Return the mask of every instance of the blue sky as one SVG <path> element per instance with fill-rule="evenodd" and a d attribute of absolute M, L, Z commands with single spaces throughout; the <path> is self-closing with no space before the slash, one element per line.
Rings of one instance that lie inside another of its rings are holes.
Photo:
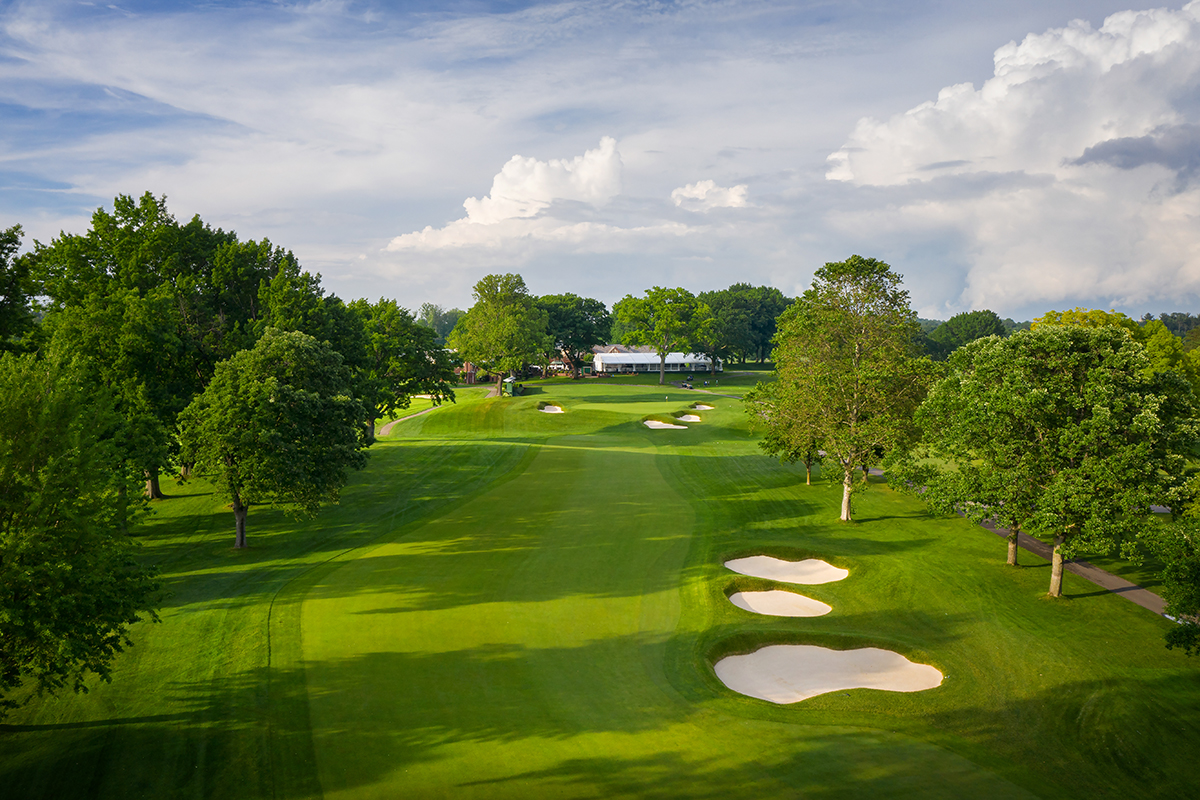
<path fill-rule="evenodd" d="M 90 213 L 119 194 L 165 193 L 171 212 L 289 247 L 339 295 L 468 306 L 472 284 L 486 272 L 520 271 L 534 293 L 578 292 L 610 302 L 657 284 L 704 290 L 749 280 L 799 294 L 819 264 L 857 253 L 887 260 L 902 274 L 922 317 L 986 307 L 1019 319 L 1074 305 L 1144 311 L 1196 310 L 1200 291 L 1200 199 L 1200 5 L 1145 10 L 1126 2 L 636 2 L 174 2 L 0 2 L 0 226 L 22 223 L 30 240 L 86 230 Z"/>

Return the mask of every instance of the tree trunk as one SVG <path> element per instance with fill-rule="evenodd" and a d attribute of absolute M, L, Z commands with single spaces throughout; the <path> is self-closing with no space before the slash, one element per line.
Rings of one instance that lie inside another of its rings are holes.
<path fill-rule="evenodd" d="M 865 463 L 862 467 L 862 479 L 861 479 L 864 484 L 868 483 L 869 475 L 869 466 Z"/>
<path fill-rule="evenodd" d="M 665 354 L 660 352 L 660 385 L 663 385 L 665 382 Z"/>
<path fill-rule="evenodd" d="M 235 540 L 235 548 L 242 549 L 246 547 L 246 543 L 245 524 L 248 511 L 248 504 L 243 504 L 238 494 L 234 492 L 232 505 L 235 516 L 236 535 Z"/>
<path fill-rule="evenodd" d="M 367 438 L 368 443 L 372 443 L 375 441 L 376 429 L 376 418 L 370 418 L 367 422 L 368 435 Z"/>
<path fill-rule="evenodd" d="M 498 372 L 496 380 L 496 389 L 497 397 L 503 397 L 503 380 L 505 373 L 503 372 Z"/>
<path fill-rule="evenodd" d="M 145 494 L 148 498 L 156 500 L 165 499 L 161 491 L 158 469 L 145 471 L 147 478 L 145 488 Z"/>
<path fill-rule="evenodd" d="M 852 521 L 851 512 L 851 497 L 853 489 L 853 481 L 852 470 L 848 465 L 844 472 L 842 509 L 841 512 L 841 521 L 848 522 Z"/>
<path fill-rule="evenodd" d="M 805 460 L 804 463 L 806 470 L 806 485 L 811 486 L 811 461 Z"/>
<path fill-rule="evenodd" d="M 1062 597 L 1063 562 L 1063 558 L 1061 552 L 1061 546 L 1066 538 L 1061 534 L 1054 536 L 1054 547 L 1052 557 L 1052 568 L 1049 592 L 1047 593 L 1052 597 Z"/>
<path fill-rule="evenodd" d="M 1008 566 L 1018 566 L 1018 544 L 1019 528 L 1013 526 L 1007 538 L 1008 547 L 1007 562 Z"/>

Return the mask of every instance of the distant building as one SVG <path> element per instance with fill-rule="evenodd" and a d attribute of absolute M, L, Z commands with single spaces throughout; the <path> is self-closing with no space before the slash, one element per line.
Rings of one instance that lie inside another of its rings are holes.
<path fill-rule="evenodd" d="M 660 360 L 656 352 L 630 352 L 628 347 L 622 352 L 610 352 L 605 348 L 605 352 L 595 352 L 593 366 L 597 374 L 659 372 Z M 673 352 L 666 355 L 665 362 L 665 372 L 708 372 L 712 363 L 710 358 L 701 354 Z M 722 363 L 718 358 L 715 371 L 722 371 Z"/>

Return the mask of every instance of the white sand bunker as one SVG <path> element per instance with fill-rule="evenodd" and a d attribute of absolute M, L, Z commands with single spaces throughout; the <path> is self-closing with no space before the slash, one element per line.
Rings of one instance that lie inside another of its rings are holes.
<path fill-rule="evenodd" d="M 685 414 L 677 417 L 680 421 L 693 423 L 702 421 L 699 416 L 692 414 Z"/>
<path fill-rule="evenodd" d="M 558 406 L 550 405 L 546 405 L 539 410 L 545 413 L 555 414 L 559 414 L 564 413 L 562 408 Z"/>
<path fill-rule="evenodd" d="M 788 617 L 812 617 L 825 615 L 832 610 L 831 606 L 811 598 L 784 590 L 772 590 L 768 591 L 738 592 L 730 596 L 729 600 L 738 607 L 751 612 L 764 615 Z"/>
<path fill-rule="evenodd" d="M 713 665 L 717 676 L 727 687 L 738 693 L 779 704 L 795 703 L 824 693 L 855 688 L 866 688 L 904 692 L 922 691 L 940 686 L 943 674 L 932 666 L 914 663 L 898 653 L 875 648 L 841 651 L 810 645 L 771 645 L 750 654 L 726 657 Z"/>
<path fill-rule="evenodd" d="M 716 407 L 710 405 L 702 404 L 696 404 L 691 407 L 696 410 L 712 410 Z"/>
<path fill-rule="evenodd" d="M 813 585 L 839 581 L 849 576 L 848 570 L 837 568 L 819 559 L 808 559 L 797 562 L 791 562 L 768 556 L 760 555 L 726 561 L 723 566 L 741 574 L 783 582 Z"/>
<path fill-rule="evenodd" d="M 647 420 L 643 423 L 649 428 L 654 429 L 687 429 L 687 426 L 671 424 L 654 420 Z"/>

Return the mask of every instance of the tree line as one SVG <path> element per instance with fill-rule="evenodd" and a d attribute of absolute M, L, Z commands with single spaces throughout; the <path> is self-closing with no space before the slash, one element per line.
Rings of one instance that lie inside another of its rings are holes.
<path fill-rule="evenodd" d="M 195 217 L 182 223 L 169 214 L 164 197 L 116 197 L 111 211 L 98 209 L 84 234 L 63 234 L 22 254 L 20 225 L 0 231 L 0 712 L 11 704 L 4 696 L 28 679 L 39 692 L 81 686 L 88 672 L 107 678 L 110 660 L 128 643 L 128 625 L 154 615 L 160 589 L 156 573 L 134 559 L 136 523 L 163 494 L 162 478 L 207 477 L 231 505 L 235 547 L 246 547 L 248 514 L 255 505 L 274 504 L 299 514 L 313 514 L 325 502 L 335 502 L 351 471 L 364 467 L 379 418 L 395 418 L 418 395 L 454 402 L 455 365 L 470 359 L 498 376 L 561 357 L 577 377 L 598 343 L 643 341 L 647 331 L 629 314 L 612 315 L 602 301 L 570 294 L 530 296 L 520 275 L 488 275 L 478 282 L 469 311 L 422 304 L 415 314 L 390 299 L 345 301 L 323 289 L 320 276 L 305 272 L 293 254 L 265 239 L 244 241 Z M 777 289 L 739 285 L 696 297 L 681 289 L 695 320 L 706 320 L 703 340 L 695 326 L 673 332 L 669 344 L 745 359 L 766 359 L 777 313 L 787 301 Z"/>
<path fill-rule="evenodd" d="M 780 317 L 774 343 L 775 381 L 760 383 L 745 399 L 752 423 L 765 431 L 762 448 L 785 461 L 804 463 L 811 482 L 811 466 L 824 461 L 842 482 L 841 520 L 852 521 L 854 493 L 866 485 L 869 467 L 885 465 L 892 487 L 919 495 L 933 510 L 995 523 L 1009 530 L 1008 564 L 1017 565 L 1017 536 L 1024 530 L 1053 540 L 1049 595 L 1061 597 L 1063 562 L 1081 552 L 1118 553 L 1137 561 L 1145 551 L 1161 558 L 1167 612 L 1182 622 L 1167 635 L 1167 646 L 1200 653 L 1200 423 L 1197 419 L 1200 351 L 1187 350 L 1161 319 L 1139 324 L 1120 313 L 1081 309 L 1049 312 L 1011 334 L 992 312 L 970 312 L 945 323 L 949 355 L 930 349 L 898 275 L 884 262 L 857 256 L 818 268 L 811 288 Z M 1154 513 L 1162 506 L 1170 507 L 1169 522 Z"/>

